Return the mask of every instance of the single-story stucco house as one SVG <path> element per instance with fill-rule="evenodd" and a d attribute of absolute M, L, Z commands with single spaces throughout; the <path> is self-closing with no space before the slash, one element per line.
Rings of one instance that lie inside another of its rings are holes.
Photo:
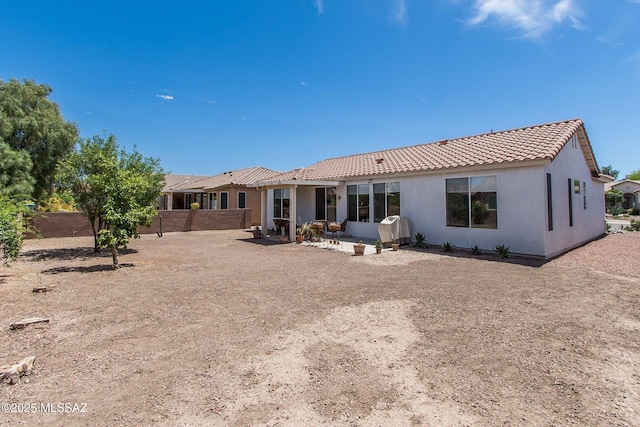
<path fill-rule="evenodd" d="M 613 190 L 617 190 L 622 192 L 624 196 L 624 199 L 621 205 L 622 209 L 639 208 L 640 206 L 640 180 L 630 180 L 626 179 L 620 181 L 612 182 L 605 184 L 605 191 Z"/>
<path fill-rule="evenodd" d="M 548 259 L 605 234 L 603 185 L 611 179 L 600 173 L 584 124 L 580 119 L 569 120 L 406 147 L 328 159 L 307 167 L 280 174 L 251 184 L 262 191 L 261 223 L 264 229 L 273 227 L 274 219 L 297 223 L 315 220 L 338 221 L 348 220 L 347 234 L 369 240 L 378 238 L 378 225 L 386 216 L 397 215 L 410 219 L 413 234 L 423 232 L 431 244 L 450 242 L 461 248 L 477 247 L 491 251 L 498 245 L 508 246 L 511 252 Z M 289 238 L 294 241 L 295 227 L 289 227 Z"/>
<path fill-rule="evenodd" d="M 247 187 L 248 183 L 266 179 L 280 173 L 266 168 L 258 166 L 229 171 L 212 176 L 200 176 L 169 174 L 165 175 L 165 186 L 159 202 L 159 208 L 169 210 L 190 209 L 191 203 L 198 202 L 200 209 L 239 209 L 252 208 L 252 214 L 251 222 L 255 225 L 260 223 L 261 200 L 259 191 L 252 187 Z"/>

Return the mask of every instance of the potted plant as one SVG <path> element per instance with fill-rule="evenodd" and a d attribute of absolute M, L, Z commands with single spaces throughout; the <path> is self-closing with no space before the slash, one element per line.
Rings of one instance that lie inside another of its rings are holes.
<path fill-rule="evenodd" d="M 357 256 L 361 256 L 364 255 L 365 248 L 366 246 L 361 242 L 363 241 L 359 241 L 359 242 L 354 244 L 353 246 L 355 255 Z"/>
<path fill-rule="evenodd" d="M 309 228 L 307 223 L 302 224 L 296 228 L 296 242 L 299 243 L 303 243 L 305 238 L 305 236 L 307 233 L 307 229 Z"/>
<path fill-rule="evenodd" d="M 375 246 L 376 250 L 376 254 L 381 254 L 383 245 L 382 241 L 379 238 L 376 242 Z"/>
<path fill-rule="evenodd" d="M 400 245 L 394 238 L 392 245 L 391 244 L 392 250 L 393 251 L 398 251 Z"/>

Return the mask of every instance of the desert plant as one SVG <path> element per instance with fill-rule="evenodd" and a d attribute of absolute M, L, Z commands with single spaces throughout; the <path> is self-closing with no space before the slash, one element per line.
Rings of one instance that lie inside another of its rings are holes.
<path fill-rule="evenodd" d="M 452 242 L 448 241 L 447 242 L 443 242 L 443 248 L 444 252 L 453 252 L 455 248 L 455 246 Z"/>
<path fill-rule="evenodd" d="M 630 226 L 628 227 L 629 231 L 640 231 L 640 220 L 632 219 L 630 222 Z"/>
<path fill-rule="evenodd" d="M 424 234 L 420 232 L 414 235 L 415 242 L 414 242 L 410 245 L 415 248 L 419 248 L 422 249 L 426 248 L 427 244 L 427 240 Z"/>
<path fill-rule="evenodd" d="M 621 207 L 617 206 L 613 206 L 609 207 L 609 213 L 613 216 L 618 216 L 625 210 Z"/>
<path fill-rule="evenodd" d="M 193 210 L 198 210 L 200 206 L 201 205 L 197 202 L 194 202 L 190 204 L 190 208 Z"/>
<path fill-rule="evenodd" d="M 508 246 L 506 246 L 503 244 L 499 245 L 496 245 L 495 248 L 496 253 L 502 258 L 508 258 L 510 254 L 510 250 Z"/>
<path fill-rule="evenodd" d="M 375 245 L 376 248 L 378 248 L 382 249 L 383 245 L 382 241 L 379 239 L 377 239 Z"/>
<path fill-rule="evenodd" d="M 640 215 L 640 208 L 636 207 L 634 208 L 633 208 L 628 209 L 627 213 L 630 215 L 636 216 Z"/>
<path fill-rule="evenodd" d="M 471 246 L 471 251 L 473 255 L 480 255 L 481 253 L 481 252 L 480 248 L 476 245 L 472 247 Z"/>

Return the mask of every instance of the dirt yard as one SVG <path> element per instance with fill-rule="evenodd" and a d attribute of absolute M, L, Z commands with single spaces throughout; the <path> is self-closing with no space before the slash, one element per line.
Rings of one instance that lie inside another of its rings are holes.
<path fill-rule="evenodd" d="M 10 270 L 0 270 L 0 365 L 13 364 L 30 355 L 36 356 L 33 372 L 15 384 L 0 384 L 0 424 L 68 426 L 156 425 L 163 426 L 566 426 L 639 426 L 640 417 L 640 233 L 610 235 L 546 264 L 498 260 L 492 255 L 443 254 L 440 249 L 387 251 L 380 255 L 353 256 L 347 253 L 291 244 L 261 244 L 243 230 L 142 235 L 121 258 L 123 268 L 112 272 L 108 254 L 94 256 L 90 237 L 27 241 L 20 261 Z M 50 318 L 50 322 L 10 331 L 10 323 L 29 317 Z M 51 292 L 32 293 L 35 285 L 51 286 Z"/>

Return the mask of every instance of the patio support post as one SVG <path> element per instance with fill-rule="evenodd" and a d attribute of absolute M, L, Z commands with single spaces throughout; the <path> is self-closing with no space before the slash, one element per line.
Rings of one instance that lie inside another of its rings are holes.
<path fill-rule="evenodd" d="M 263 238 L 266 238 L 267 234 L 267 228 L 268 230 L 267 223 L 268 219 L 267 218 L 267 208 L 268 196 L 267 198 L 268 190 L 263 188 L 261 191 L 261 225 L 260 223 Z"/>
<path fill-rule="evenodd" d="M 289 241 L 294 242 L 296 237 L 296 222 L 297 214 L 296 210 L 297 200 L 297 185 L 293 185 L 291 188 L 290 201 L 290 206 L 289 229 Z"/>
<path fill-rule="evenodd" d="M 172 210 L 172 205 L 173 193 L 168 193 L 167 200 L 167 206 L 164 208 L 167 210 Z"/>

